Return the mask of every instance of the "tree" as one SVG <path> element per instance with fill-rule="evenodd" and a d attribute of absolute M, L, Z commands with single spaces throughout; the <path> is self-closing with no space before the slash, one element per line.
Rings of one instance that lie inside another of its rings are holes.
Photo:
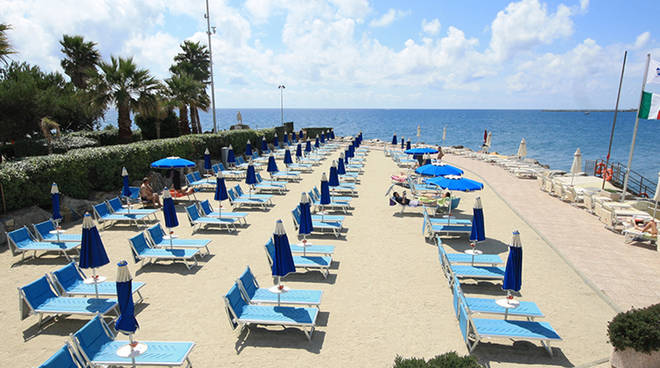
<path fill-rule="evenodd" d="M 191 132 L 188 119 L 188 106 L 197 106 L 196 100 L 198 99 L 200 94 L 204 92 L 205 86 L 204 84 L 196 80 L 190 75 L 186 73 L 182 73 L 178 74 L 175 74 L 170 78 L 166 80 L 167 88 L 167 94 L 171 105 L 179 109 L 179 128 L 180 134 L 189 134 Z M 193 132 L 196 132 L 196 127 L 193 123 Z M 191 114 L 191 118 L 195 115 Z"/>
<path fill-rule="evenodd" d="M 7 56 L 15 53 L 16 52 L 12 49 L 7 36 L 6 31 L 12 28 L 9 24 L 0 23 L 0 61 L 6 66 L 9 64 Z"/>
<path fill-rule="evenodd" d="M 111 63 L 99 62 L 101 73 L 95 80 L 95 94 L 96 104 L 106 107 L 110 104 L 114 104 L 118 112 L 118 118 L 119 138 L 121 142 L 129 142 L 131 138 L 131 112 L 138 110 L 155 103 L 160 84 L 156 79 L 152 77 L 146 69 L 139 69 L 132 58 L 111 57 Z"/>
<path fill-rule="evenodd" d="M 63 39 L 59 42 L 62 47 L 61 51 L 65 56 L 61 61 L 61 65 L 65 72 L 70 78 L 75 87 L 79 89 L 86 89 L 88 80 L 94 76 L 97 72 L 96 67 L 100 59 L 100 54 L 95 47 L 97 43 L 91 42 L 85 42 L 82 36 L 77 35 L 73 36 L 67 35 L 63 35 Z"/>
<path fill-rule="evenodd" d="M 209 70 L 210 62 L 210 55 L 206 46 L 201 45 L 199 42 L 186 41 L 180 46 L 182 51 L 174 57 L 175 64 L 169 70 L 175 75 L 181 75 L 186 74 L 196 81 L 203 84 L 203 88 L 200 89 L 196 97 L 187 104 L 190 111 L 190 117 L 193 133 L 202 133 L 199 117 L 198 109 L 207 110 L 209 105 L 209 97 L 206 91 L 206 86 L 209 82 L 210 74 Z"/>

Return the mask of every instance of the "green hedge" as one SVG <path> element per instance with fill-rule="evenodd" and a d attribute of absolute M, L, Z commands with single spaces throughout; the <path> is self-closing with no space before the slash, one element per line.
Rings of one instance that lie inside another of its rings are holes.
<path fill-rule="evenodd" d="M 608 335 L 610 339 L 610 343 L 619 351 L 629 348 L 642 352 L 648 353 L 660 350 L 660 303 L 639 309 L 634 308 L 628 311 L 617 314 L 608 325 Z"/>
<path fill-rule="evenodd" d="M 393 367 L 396 368 L 484 368 L 474 357 L 468 356 L 460 356 L 455 352 L 450 352 L 438 355 L 427 361 L 422 358 L 404 358 L 397 355 L 395 359 Z"/>
<path fill-rule="evenodd" d="M 264 135 L 269 142 L 273 138 L 275 129 L 225 131 L 215 134 L 186 135 L 182 137 L 138 142 L 122 145 L 77 149 L 61 154 L 33 157 L 0 165 L 0 183 L 3 187 L 7 210 L 23 208 L 34 204 L 48 208 L 50 204 L 50 188 L 53 181 L 58 184 L 60 192 L 70 197 L 87 199 L 92 191 L 119 191 L 122 180 L 120 175 L 122 167 L 126 167 L 132 180 L 142 178 L 150 172 L 150 163 L 164 157 L 178 156 L 193 160 L 201 160 L 206 147 L 210 150 L 212 159 L 220 160 L 221 147 L 232 145 L 236 154 L 243 154 L 248 138 L 253 142 L 260 142 Z"/>

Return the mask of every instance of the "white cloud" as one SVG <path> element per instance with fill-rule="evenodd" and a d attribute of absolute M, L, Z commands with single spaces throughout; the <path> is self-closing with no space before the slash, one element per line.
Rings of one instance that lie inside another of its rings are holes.
<path fill-rule="evenodd" d="M 508 59 L 520 52 L 529 50 L 538 45 L 550 43 L 558 38 L 570 36 L 573 32 L 572 12 L 567 6 L 560 4 L 554 14 L 548 13 L 546 4 L 542 4 L 537 0 L 523 0 L 519 2 L 510 3 L 505 10 L 500 11 L 491 25 L 492 35 L 490 43 L 490 50 L 494 58 L 500 62 Z"/>
<path fill-rule="evenodd" d="M 425 18 L 422 21 L 422 28 L 424 32 L 430 35 L 436 35 L 440 32 L 441 25 L 440 21 L 436 18 L 428 22 Z"/>
<path fill-rule="evenodd" d="M 169 68 L 173 61 L 174 56 L 180 51 L 179 45 L 180 41 L 168 34 L 161 32 L 151 35 L 136 35 L 125 42 L 124 46 L 120 53 L 124 56 L 133 56 L 136 63 L 140 68 L 148 68 L 152 75 L 161 80 L 170 77 Z"/>
<path fill-rule="evenodd" d="M 371 8 L 368 0 L 330 0 L 330 2 L 338 8 L 338 16 L 352 18 L 359 22 L 371 12 Z"/>
<path fill-rule="evenodd" d="M 632 48 L 635 49 L 640 49 L 644 47 L 648 42 L 650 38 L 650 32 L 647 31 L 639 35 L 638 35 Z"/>
<path fill-rule="evenodd" d="M 584 12 L 588 9 L 590 0 L 580 0 L 580 9 L 583 13 Z"/>
<path fill-rule="evenodd" d="M 390 25 L 396 20 L 401 18 L 409 14 L 410 12 L 393 9 L 389 9 L 388 11 L 379 18 L 372 20 L 369 24 L 373 27 L 385 27 Z"/>

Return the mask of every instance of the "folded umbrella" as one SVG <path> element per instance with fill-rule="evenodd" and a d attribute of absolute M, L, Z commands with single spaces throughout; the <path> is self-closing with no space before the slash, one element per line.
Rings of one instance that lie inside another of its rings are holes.
<path fill-rule="evenodd" d="M 59 223 L 59 220 L 63 218 L 62 217 L 60 213 L 60 198 L 58 187 L 56 183 L 53 183 L 51 187 L 52 212 L 52 217 L 53 221 Z"/>

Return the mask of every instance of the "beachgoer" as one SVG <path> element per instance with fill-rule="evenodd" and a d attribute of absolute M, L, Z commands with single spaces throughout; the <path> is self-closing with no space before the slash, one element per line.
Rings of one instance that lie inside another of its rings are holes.
<path fill-rule="evenodd" d="M 159 195 L 153 191 L 152 186 L 151 188 L 149 177 L 144 177 L 140 189 L 140 194 L 141 200 L 147 202 L 151 202 L 154 206 L 158 208 L 162 206 L 161 204 Z"/>
<path fill-rule="evenodd" d="M 168 172 L 168 176 L 172 181 L 172 186 L 175 192 L 176 193 L 180 195 L 188 195 L 193 193 L 195 191 L 191 188 L 189 188 L 183 189 L 181 185 L 181 177 L 178 169 L 171 169 L 169 173 Z"/>
<path fill-rule="evenodd" d="M 647 223 L 643 226 L 639 226 L 638 223 L 638 219 L 633 219 L 632 223 L 634 228 L 639 231 L 643 233 L 648 233 L 654 236 L 658 236 L 658 232 L 656 222 L 652 220 Z M 641 223 L 643 224 L 643 220 Z"/>
<path fill-rule="evenodd" d="M 395 201 L 400 204 L 406 206 L 415 207 L 419 206 L 419 201 L 417 200 L 411 200 L 406 197 L 406 192 L 404 191 L 402 195 L 399 195 L 398 191 L 393 193 L 394 201 Z"/>
<path fill-rule="evenodd" d="M 438 150 L 437 160 L 439 161 L 443 159 L 444 154 L 440 145 L 439 144 L 437 148 Z"/>

